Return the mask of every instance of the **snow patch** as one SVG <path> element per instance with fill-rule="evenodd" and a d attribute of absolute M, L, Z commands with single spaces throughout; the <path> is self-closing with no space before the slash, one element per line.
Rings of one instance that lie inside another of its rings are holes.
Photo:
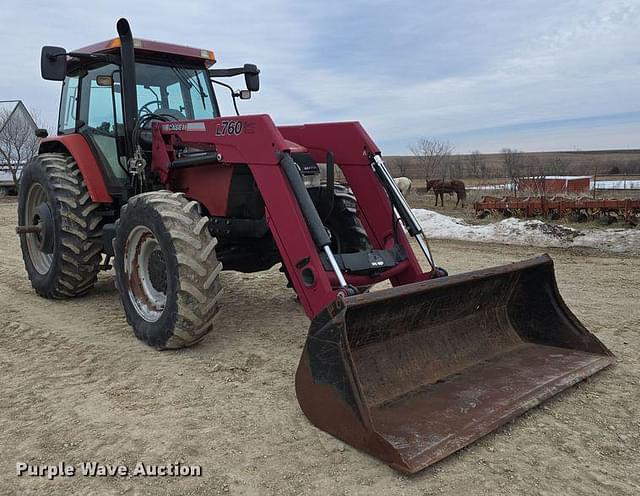
<path fill-rule="evenodd" d="M 444 239 L 546 247 L 566 247 L 575 246 L 595 248 L 602 250 L 621 253 L 640 254 L 640 229 L 618 229 L 580 230 L 560 225 L 548 224 L 539 220 L 523 220 L 515 218 L 509 218 L 495 223 L 484 225 L 471 225 L 461 219 L 447 216 L 433 211 L 422 209 L 414 209 L 414 213 L 422 226 L 427 237 L 438 239 Z"/>

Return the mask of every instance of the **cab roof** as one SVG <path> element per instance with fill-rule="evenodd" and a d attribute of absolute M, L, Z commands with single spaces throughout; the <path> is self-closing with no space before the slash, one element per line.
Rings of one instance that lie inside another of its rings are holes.
<path fill-rule="evenodd" d="M 134 38 L 133 43 L 136 54 L 146 52 L 150 54 L 169 54 L 189 59 L 195 62 L 204 62 L 205 66 L 209 67 L 216 62 L 215 56 L 213 51 L 144 39 Z M 112 53 L 119 50 L 121 43 L 119 38 L 112 39 L 100 42 L 73 51 L 91 54 L 96 53 Z"/>

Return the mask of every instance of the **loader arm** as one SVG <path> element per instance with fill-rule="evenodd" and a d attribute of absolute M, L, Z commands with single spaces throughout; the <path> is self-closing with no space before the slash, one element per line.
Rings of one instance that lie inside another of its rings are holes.
<path fill-rule="evenodd" d="M 335 123 L 310 124 L 291 126 L 282 126 L 278 128 L 286 139 L 296 142 L 308 149 L 316 161 L 323 162 L 327 153 L 332 153 L 343 174 L 358 200 L 360 217 L 374 246 L 381 249 L 397 243 L 401 245 L 407 254 L 409 260 L 406 269 L 389 278 L 393 286 L 431 279 L 434 275 L 433 271 L 423 272 L 405 235 L 398 223 L 398 217 L 391 206 L 392 192 L 385 191 L 384 183 L 374 172 L 374 157 L 381 154 L 380 150 L 359 122 Z M 419 242 L 424 238 L 420 232 L 413 232 L 409 229 L 410 234 L 415 235 Z M 427 250 L 426 259 L 432 264 L 431 257 Z M 405 227 L 409 227 L 407 219 L 403 219 Z M 396 186 L 389 183 L 390 188 Z"/>
<path fill-rule="evenodd" d="M 153 124 L 152 170 L 158 172 L 162 181 L 204 205 L 211 215 L 223 215 L 228 201 L 228 186 L 234 165 L 248 164 L 265 204 L 267 222 L 296 291 L 308 317 L 312 319 L 334 301 L 340 289 L 340 274 L 328 267 L 326 257 L 318 241 L 308 212 L 304 212 L 304 192 L 297 192 L 283 162 L 290 151 L 290 143 L 267 115 L 256 115 L 205 120 Z M 387 192 L 371 167 L 371 156 L 380 151 L 358 122 L 304 126 L 297 135 L 284 127 L 288 138 L 300 139 L 320 163 L 329 151 L 333 153 L 357 199 L 359 214 L 374 248 L 390 252 L 400 245 L 404 259 L 385 270 L 372 274 L 343 274 L 347 284 L 353 286 L 367 286 L 389 279 L 394 286 L 430 279 L 431 273 L 422 271 L 405 234 L 399 226 Z"/>

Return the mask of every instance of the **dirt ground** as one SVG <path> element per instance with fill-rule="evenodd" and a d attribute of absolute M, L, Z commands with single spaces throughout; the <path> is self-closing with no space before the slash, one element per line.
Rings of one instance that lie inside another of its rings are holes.
<path fill-rule="evenodd" d="M 588 251 L 549 250 L 555 261 L 561 293 L 576 315 L 616 354 L 619 363 L 558 396 L 456 454 L 414 476 L 405 476 L 311 426 L 297 406 L 292 379 L 309 324 L 277 269 L 258 275 L 223 273 L 225 293 L 216 331 L 196 347 L 178 352 L 156 352 L 136 340 L 125 321 L 111 273 L 102 273 L 94 291 L 87 297 L 66 301 L 47 301 L 36 296 L 27 281 L 14 231 L 16 203 L 0 203 L 0 325 L 3 333 L 0 348 L 0 494 L 350 494 L 625 495 L 640 494 L 640 259 Z M 203 466 L 203 477 L 95 478 L 77 476 L 49 481 L 43 477 L 16 477 L 16 462 L 56 464 L 63 461 L 69 464 L 91 461 L 123 464 L 184 462 Z M 439 263 L 453 273 L 510 262 L 536 254 L 540 249 L 454 242 L 433 242 L 433 249 Z"/>

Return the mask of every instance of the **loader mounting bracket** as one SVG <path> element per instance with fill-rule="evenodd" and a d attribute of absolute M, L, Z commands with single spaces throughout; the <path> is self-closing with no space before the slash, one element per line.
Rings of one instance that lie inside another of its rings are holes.
<path fill-rule="evenodd" d="M 407 259 L 407 255 L 401 245 L 395 245 L 393 249 L 385 250 L 374 250 L 352 253 L 335 254 L 336 260 L 340 269 L 346 272 L 356 274 L 369 274 L 389 269 L 395 267 L 398 263 Z M 325 254 L 321 254 L 321 259 L 325 270 L 330 271 L 332 270 L 328 259 Z"/>

